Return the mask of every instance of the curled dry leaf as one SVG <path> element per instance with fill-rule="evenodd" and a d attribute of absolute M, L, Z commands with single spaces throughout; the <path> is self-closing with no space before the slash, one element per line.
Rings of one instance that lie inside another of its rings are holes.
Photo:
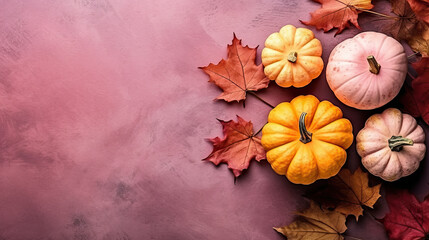
<path fill-rule="evenodd" d="M 338 212 L 320 208 L 316 203 L 312 202 L 311 203 L 310 207 L 304 211 L 296 214 L 300 217 L 291 224 L 287 226 L 276 228 L 274 228 L 276 231 L 286 236 L 290 240 L 318 240 L 322 239 L 327 240 L 342 240 L 345 238 L 341 235 L 348 229 L 345 224 L 346 220 L 346 216 Z"/>
<path fill-rule="evenodd" d="M 222 140 L 218 137 L 209 140 L 213 143 L 213 150 L 211 154 L 203 160 L 211 161 L 216 165 L 223 163 L 228 163 L 228 168 L 232 170 L 235 177 L 240 176 L 243 170 L 248 168 L 249 164 L 252 159 L 259 161 L 265 158 L 265 151 L 261 144 L 260 138 L 256 137 L 253 131 L 253 124 L 242 119 L 241 117 L 237 116 L 238 121 L 234 122 L 233 120 L 227 121 L 218 120 L 222 124 L 224 137 Z"/>
<path fill-rule="evenodd" d="M 419 202 L 414 195 L 411 194 L 406 191 L 400 191 L 398 192 L 387 194 L 387 201 L 390 211 L 382 221 L 391 240 L 405 240 L 428 239 L 429 235 L 429 196 L 426 197 L 423 202 Z"/>
<path fill-rule="evenodd" d="M 256 48 L 251 48 L 247 46 L 243 47 L 240 40 L 236 38 L 235 33 L 231 45 L 228 45 L 228 57 L 226 60 L 222 59 L 217 65 L 211 63 L 205 67 L 200 67 L 210 78 L 209 82 L 211 82 L 215 84 L 223 90 L 222 94 L 215 99 L 224 100 L 228 102 L 244 100 L 248 91 L 256 91 L 268 87 L 270 80 L 265 76 L 262 64 L 258 65 L 255 64 L 256 54 Z"/>
<path fill-rule="evenodd" d="M 322 204 L 323 207 L 332 208 L 337 211 L 346 215 L 354 215 L 357 221 L 359 216 L 363 214 L 363 210 L 362 206 L 366 206 L 372 208 L 373 206 L 381 196 L 379 193 L 381 185 L 378 185 L 373 187 L 369 187 L 368 182 L 368 174 L 363 172 L 359 167 L 352 175 L 349 169 L 342 169 L 339 174 L 332 178 L 326 181 L 326 184 L 320 188 L 320 190 L 311 193 L 309 197 Z"/>
<path fill-rule="evenodd" d="M 336 34 L 341 33 L 344 29 L 349 27 L 349 22 L 356 26 L 359 30 L 360 28 L 357 20 L 358 18 L 358 14 L 363 10 L 369 10 L 373 8 L 373 5 L 371 4 L 371 0 L 312 0 L 321 4 L 322 4 L 321 8 L 311 13 L 311 19 L 308 21 L 300 21 L 304 24 L 314 26 L 318 29 L 322 29 L 326 32 L 334 28 L 338 28 Z"/>

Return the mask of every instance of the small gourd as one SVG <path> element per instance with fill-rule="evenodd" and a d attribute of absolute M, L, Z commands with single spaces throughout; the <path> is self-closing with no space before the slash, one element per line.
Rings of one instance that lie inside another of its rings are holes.
<path fill-rule="evenodd" d="M 319 40 L 315 38 L 314 34 L 311 30 L 304 28 L 297 28 L 291 25 L 286 25 L 280 29 L 280 31 L 272 34 L 265 40 L 265 47 L 262 52 L 261 56 L 265 74 L 269 79 L 274 80 L 280 87 L 288 87 L 292 86 L 297 87 L 303 87 L 309 84 L 314 79 L 320 75 L 323 69 L 324 65 L 323 61 L 321 57 L 322 53 L 322 46 Z"/>
<path fill-rule="evenodd" d="M 313 95 L 295 97 L 291 102 L 285 102 L 281 103 L 271 110 L 268 117 L 268 123 L 263 127 L 261 142 L 266 151 L 267 159 L 274 171 L 280 175 L 284 175 L 292 182 L 298 184 L 310 184 L 319 179 L 324 179 L 329 178 L 337 174 L 346 161 L 347 154 L 345 149 L 349 148 L 353 141 L 352 125 L 350 121 L 344 118 L 341 109 L 335 106 L 328 101 L 320 101 Z"/>
<path fill-rule="evenodd" d="M 362 164 L 370 173 L 387 181 L 394 181 L 411 174 L 418 169 L 420 161 L 425 157 L 426 148 L 424 143 L 425 139 L 425 134 L 422 128 L 417 123 L 413 117 L 407 114 L 403 114 L 400 110 L 394 108 L 390 108 L 379 114 L 372 115 L 366 122 L 365 126 L 358 134 L 356 138 L 356 145 L 358 154 L 362 157 Z"/>
<path fill-rule="evenodd" d="M 403 46 L 396 40 L 384 34 L 375 32 L 363 32 L 338 44 L 331 52 L 327 66 L 326 73 L 326 78 L 329 86 L 339 100 L 347 105 L 361 110 L 374 109 L 383 106 L 394 98 L 399 92 L 404 82 L 407 72 L 407 58 Z"/>

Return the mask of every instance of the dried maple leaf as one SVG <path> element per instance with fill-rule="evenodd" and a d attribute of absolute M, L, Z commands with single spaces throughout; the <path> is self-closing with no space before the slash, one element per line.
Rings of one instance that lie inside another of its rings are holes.
<path fill-rule="evenodd" d="M 420 20 L 424 21 L 427 23 L 429 23 L 429 1 L 427 0 L 407 0 L 411 8 L 415 13 L 417 18 Z"/>
<path fill-rule="evenodd" d="M 321 8 L 311 13 L 310 12 L 311 17 L 310 21 L 300 21 L 304 24 L 314 26 L 318 29 L 322 29 L 326 32 L 334 28 L 338 28 L 336 34 L 341 33 L 345 28 L 349 27 L 349 21 L 359 29 L 361 29 L 357 21 L 358 15 L 362 10 L 368 10 L 373 8 L 373 5 L 371 4 L 371 0 L 312 0 L 322 4 Z"/>
<path fill-rule="evenodd" d="M 359 167 L 353 174 L 347 169 L 343 169 L 334 177 L 327 180 L 326 185 L 320 188 L 321 189 L 310 194 L 311 198 L 322 204 L 323 207 L 336 209 L 334 210 L 347 215 L 354 215 L 357 221 L 359 216 L 363 214 L 363 210 L 362 206 L 366 206 L 372 208 L 381 195 L 379 194 L 380 184 L 373 187 L 369 187 L 368 182 L 368 174 L 363 172 Z"/>
<path fill-rule="evenodd" d="M 392 13 L 396 16 L 388 18 L 393 21 L 386 24 L 387 30 L 392 36 L 398 40 L 406 40 L 407 42 L 414 51 L 419 52 L 424 56 L 427 56 L 429 53 L 429 27 L 427 23 L 418 18 L 417 14 L 413 10 L 409 3 L 412 1 L 402 0 L 390 0 L 392 7 Z"/>
<path fill-rule="evenodd" d="M 298 214 L 299 218 L 291 224 L 284 227 L 274 228 L 275 230 L 284 235 L 290 240 L 303 240 L 301 239 L 310 240 L 317 240 L 321 239 L 328 240 L 341 240 L 345 238 L 341 234 L 345 232 L 347 228 L 345 224 L 346 220 L 346 216 L 338 212 L 322 209 L 315 203 L 312 201 L 310 207 L 304 211 Z"/>
<path fill-rule="evenodd" d="M 387 201 L 390 211 L 382 221 L 391 240 L 404 240 L 427 239 L 429 238 L 429 195 L 420 203 L 415 196 L 405 191 L 401 191 L 395 193 L 387 194 Z"/>
<path fill-rule="evenodd" d="M 420 115 L 420 113 L 419 108 L 418 108 L 416 99 L 414 98 L 414 94 L 412 88 L 408 83 L 409 82 L 405 82 L 403 88 L 404 90 L 399 99 L 405 108 L 405 110 L 406 112 L 414 117 L 419 117 Z"/>
<path fill-rule="evenodd" d="M 428 24 L 424 22 L 420 22 L 415 26 L 414 30 L 410 36 L 407 40 L 408 45 L 416 52 L 418 52 L 424 57 L 429 57 L 429 24 Z"/>
<path fill-rule="evenodd" d="M 231 45 L 228 45 L 228 56 L 227 60 L 222 59 L 217 65 L 211 63 L 205 67 L 200 67 L 210 78 L 209 82 L 212 82 L 222 89 L 223 93 L 216 99 L 222 99 L 228 102 L 244 100 L 248 91 L 256 91 L 265 88 L 267 88 L 270 81 L 265 75 L 263 69 L 262 64 L 258 65 L 255 64 L 256 52 L 257 47 L 255 48 L 251 48 L 247 46 L 243 47 L 240 40 L 236 38 L 235 34 Z"/>
<path fill-rule="evenodd" d="M 216 165 L 223 163 L 228 163 L 228 168 L 232 170 L 235 177 L 237 177 L 241 174 L 243 170 L 248 168 L 249 164 L 252 159 L 259 161 L 265 158 L 265 151 L 262 146 L 260 140 L 253 132 L 253 124 L 242 119 L 241 117 L 237 116 L 238 121 L 234 122 L 233 120 L 227 121 L 218 120 L 222 124 L 224 137 L 222 140 L 218 137 L 209 140 L 213 143 L 213 151 L 208 157 L 204 159 L 212 162 Z"/>
<path fill-rule="evenodd" d="M 393 25 L 392 22 L 387 24 L 388 28 L 388 32 L 395 38 L 399 40 L 407 39 L 413 34 L 416 24 L 419 22 L 416 17 L 407 0 L 390 0 L 392 7 L 391 11 L 396 17 L 390 18 L 394 21 Z"/>
<path fill-rule="evenodd" d="M 401 97 L 400 100 L 404 106 L 406 111 L 416 118 L 421 116 L 426 123 L 429 124 L 429 69 L 429 57 L 423 57 L 417 62 L 412 64 L 418 75 L 411 83 L 411 87 L 405 87 L 404 93 Z"/>
<path fill-rule="evenodd" d="M 413 91 L 417 104 L 420 114 L 427 124 L 429 124 L 429 67 L 429 57 L 425 57 L 417 62 L 412 64 L 415 70 L 417 71 L 418 77 L 412 81 L 412 87 Z"/>

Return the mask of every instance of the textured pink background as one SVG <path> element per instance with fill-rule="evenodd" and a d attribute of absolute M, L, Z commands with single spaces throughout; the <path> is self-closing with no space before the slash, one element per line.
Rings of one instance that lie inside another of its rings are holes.
<path fill-rule="evenodd" d="M 0 0 L 0 240 L 38 239 L 105 240 L 158 239 L 284 239 L 271 228 L 287 224 L 293 220 L 293 213 L 307 205 L 302 196 L 307 188 L 289 183 L 285 178 L 275 174 L 266 161 L 252 163 L 249 170 L 234 183 L 233 175 L 225 165 L 217 167 L 201 160 L 211 152 L 211 145 L 203 139 L 222 135 L 220 125 L 216 119 L 235 119 L 236 114 L 252 121 L 258 130 L 265 122 L 269 108 L 250 95 L 244 110 L 241 104 L 212 101 L 220 92 L 197 67 L 217 62 L 226 55 L 226 45 L 231 42 L 233 32 L 251 47 L 263 44 L 266 37 L 287 23 L 301 26 L 299 19 L 308 20 L 310 11 L 317 9 L 319 5 L 307 0 L 247 0 L 243 1 L 215 0 L 198 1 L 88 0 L 55 1 L 51 0 Z M 260 91 L 260 96 L 273 104 L 288 101 L 300 94 L 314 94 L 320 99 L 326 99 L 341 107 L 346 117 L 352 120 L 356 134 L 363 125 L 366 118 L 376 111 L 359 111 L 345 106 L 338 101 L 328 87 L 323 75 L 303 89 L 281 89 L 272 83 L 267 90 Z M 382 226 L 366 214 L 357 225 L 353 218 L 348 218 L 349 234 L 364 239 L 387 239 Z M 421 199 L 428 193 L 429 167 L 425 159 L 417 173 L 388 187 L 407 187 Z M 353 28 L 334 38 L 333 33 L 314 32 L 323 43 L 325 64 L 330 52 L 337 43 L 357 33 L 358 29 Z M 380 21 L 369 15 L 361 15 L 360 20 L 363 30 L 379 30 Z M 346 166 L 355 170 L 360 164 L 353 144 Z M 382 218 L 387 210 L 382 199 L 371 214 Z M 385 2 L 373 0 L 378 9 L 389 10 Z"/>

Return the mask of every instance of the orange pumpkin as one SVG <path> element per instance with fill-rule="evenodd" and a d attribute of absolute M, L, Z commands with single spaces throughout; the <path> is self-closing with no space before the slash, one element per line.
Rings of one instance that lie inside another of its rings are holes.
<path fill-rule="evenodd" d="M 299 184 L 310 184 L 319 179 L 325 179 L 333 176 L 337 174 L 346 161 L 347 155 L 345 150 L 353 143 L 352 123 L 343 117 L 342 110 L 328 101 L 324 101 L 320 102 L 315 96 L 309 95 L 295 97 L 291 102 L 284 102 L 279 104 L 269 113 L 268 122 L 263 128 L 261 142 L 267 153 L 267 159 L 274 171 L 281 175 L 285 175 L 291 182 Z"/>
<path fill-rule="evenodd" d="M 286 25 L 280 29 L 280 31 L 272 34 L 266 39 L 264 48 L 261 56 L 265 74 L 270 80 L 275 80 L 278 85 L 282 87 L 288 87 L 292 86 L 297 87 L 303 87 L 309 84 L 314 79 L 320 75 L 323 69 L 324 65 L 323 61 L 321 57 L 322 53 L 322 46 L 319 40 L 315 38 L 314 34 L 311 30 L 304 28 L 297 28 L 291 25 Z"/>

